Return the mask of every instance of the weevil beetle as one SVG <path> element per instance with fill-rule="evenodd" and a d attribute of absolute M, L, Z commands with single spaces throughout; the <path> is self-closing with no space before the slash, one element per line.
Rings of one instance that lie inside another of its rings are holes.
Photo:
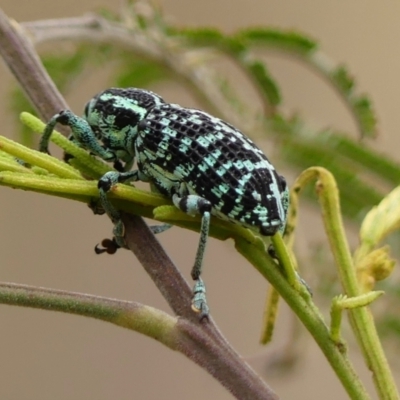
<path fill-rule="evenodd" d="M 41 139 L 40 150 L 47 152 L 49 139 L 56 123 L 71 127 L 71 140 L 107 162 L 113 162 L 118 170 L 106 173 L 98 182 L 101 205 L 114 224 L 113 239 L 103 242 L 103 248 L 96 247 L 96 253 L 108 252 L 112 253 L 121 247 L 126 247 L 123 236 L 124 229 L 119 213 L 108 200 L 107 193 L 115 184 L 137 180 L 149 182 L 161 193 L 170 198 L 177 208 L 190 215 L 200 214 L 202 218 L 198 248 L 191 274 L 194 281 L 192 308 L 203 318 L 207 316 L 209 311 L 206 300 L 204 283 L 201 278 L 202 262 L 208 236 L 211 215 L 256 231 L 265 236 L 271 236 L 284 230 L 289 202 L 289 194 L 285 179 L 279 175 L 263 153 L 248 137 L 227 122 L 199 110 L 186 108 L 165 102 L 159 95 L 147 90 L 132 88 L 110 88 L 96 95 L 86 104 L 83 118 L 77 116 L 68 110 L 61 111 L 48 122 Z M 136 158 L 137 169 L 131 170 Z"/>

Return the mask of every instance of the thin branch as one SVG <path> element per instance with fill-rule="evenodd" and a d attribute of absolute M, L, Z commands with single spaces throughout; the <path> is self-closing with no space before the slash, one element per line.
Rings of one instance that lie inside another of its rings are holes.
<path fill-rule="evenodd" d="M 129 246 L 152 279 L 176 315 L 186 318 L 194 322 L 198 322 L 198 317 L 191 309 L 191 298 L 192 294 L 191 289 L 172 261 L 165 252 L 160 244 L 141 217 L 123 213 L 122 218 L 126 229 L 125 238 Z"/>
<path fill-rule="evenodd" d="M 205 369 L 213 376 L 221 382 L 239 399 L 277 400 L 277 396 L 265 386 L 261 388 L 250 376 L 245 375 L 243 380 L 243 361 L 239 357 L 233 365 L 227 348 L 222 347 L 210 337 L 203 332 L 197 325 L 185 319 L 177 319 L 161 311 L 139 303 L 83 294 L 9 283 L 0 283 L 0 304 L 6 304 L 62 312 L 94 318 L 109 322 L 121 327 L 133 330 L 146 335 L 162 343 L 171 349 L 182 353 L 194 362 Z M 250 385 L 255 384 L 260 391 L 255 390 Z"/>
<path fill-rule="evenodd" d="M 67 108 L 67 104 L 57 89 L 44 68 L 31 43 L 28 39 L 22 32 L 20 25 L 14 21 L 9 20 L 0 8 L 0 53 L 14 75 L 27 96 L 40 115 L 47 120 L 60 110 Z"/>
<path fill-rule="evenodd" d="M 200 325 L 190 309 L 191 292 L 185 280 L 156 240 L 147 226 L 141 218 L 128 216 L 124 214 L 123 219 L 126 229 L 126 239 L 128 247 L 138 254 L 137 256 L 173 309 L 178 316 L 186 316 L 191 322 L 182 320 L 181 324 L 186 330 L 188 336 L 193 343 L 202 342 L 198 349 L 187 346 L 181 350 L 186 354 L 192 352 L 197 357 L 196 361 L 215 377 L 238 399 L 267 400 L 277 399 L 276 395 L 256 373 L 251 369 L 229 345 L 219 332 L 212 320 Z M 0 11 L 0 46 L 6 62 L 34 104 L 39 104 L 38 111 L 43 118 L 48 119 L 61 109 L 66 108 L 66 104 L 49 78 L 29 42 L 24 38 L 16 24 L 12 25 L 6 16 Z M 36 77 L 33 82 L 32 76 Z"/>
<path fill-rule="evenodd" d="M 177 319 L 159 310 L 136 302 L 126 301 L 74 292 L 57 290 L 39 287 L 4 282 L 0 284 L 0 303 L 5 304 L 61 312 L 89 317 L 112 323 L 118 326 L 130 329 L 146 335 L 155 339 L 175 350 L 177 349 L 171 336 L 177 323 Z"/>

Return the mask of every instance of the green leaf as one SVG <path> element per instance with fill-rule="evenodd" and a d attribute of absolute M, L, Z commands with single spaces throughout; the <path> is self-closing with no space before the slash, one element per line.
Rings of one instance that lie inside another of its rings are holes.
<path fill-rule="evenodd" d="M 281 100 L 280 91 L 278 86 L 275 81 L 271 76 L 264 63 L 258 60 L 254 60 L 246 63 L 246 65 L 253 78 L 256 82 L 258 84 L 257 88 L 261 90 L 262 94 L 266 97 L 270 104 L 275 106 L 279 104 Z"/>
<path fill-rule="evenodd" d="M 349 74 L 347 70 L 344 66 L 339 66 L 331 73 L 331 77 L 336 85 L 345 93 L 349 95 L 352 91 L 354 87 L 354 80 Z"/>
<path fill-rule="evenodd" d="M 370 168 L 371 172 L 383 172 L 379 177 L 385 181 L 385 171 L 391 171 L 393 176 L 399 176 L 400 166 L 396 169 L 392 164 L 381 166 L 378 157 L 364 146 L 353 142 L 349 139 L 331 132 L 314 132 L 307 128 L 298 117 L 287 119 L 280 115 L 268 118 L 266 128 L 269 133 L 273 132 L 281 143 L 281 155 L 288 164 L 300 171 L 315 165 L 322 166 L 334 174 L 341 192 L 341 203 L 343 212 L 347 217 L 358 221 L 363 213 L 382 200 L 383 194 L 361 176 L 357 176 L 356 170 L 365 171 L 366 166 Z M 307 196 L 312 192 L 306 191 Z"/>
<path fill-rule="evenodd" d="M 169 28 L 169 32 L 174 35 L 184 38 L 191 46 L 202 47 L 212 47 L 231 54 L 239 54 L 247 50 L 247 45 L 243 41 L 241 37 L 235 35 L 233 36 L 224 35 L 221 31 L 215 28 L 196 28 L 174 29 Z"/>
<path fill-rule="evenodd" d="M 350 105 L 360 126 L 360 128 L 364 135 L 369 136 L 376 136 L 376 130 L 377 120 L 370 99 L 364 95 L 354 95 L 355 81 L 344 66 L 340 66 L 329 73 L 329 77 L 333 80 L 333 82 L 343 94 Z"/>
<path fill-rule="evenodd" d="M 362 129 L 367 136 L 376 136 L 376 131 L 377 119 L 373 110 L 372 105 L 370 99 L 364 96 L 354 99 L 353 103 L 354 107 L 354 111 L 357 117 L 357 118 L 361 125 Z"/>
<path fill-rule="evenodd" d="M 281 154 L 287 162 L 296 167 L 300 171 L 312 166 L 318 165 L 327 169 L 334 175 L 340 190 L 342 211 L 348 217 L 354 220 L 359 220 L 362 213 L 381 200 L 382 194 L 373 187 L 358 177 L 355 173 L 355 168 L 351 161 L 338 157 L 336 153 L 326 148 L 321 148 L 320 144 L 299 140 L 285 140 L 283 145 Z M 311 193 L 306 191 L 307 195 Z"/>
<path fill-rule="evenodd" d="M 226 38 L 222 32 L 216 28 L 185 28 L 177 29 L 179 28 L 168 27 L 168 33 L 174 36 L 180 36 L 190 42 L 191 45 L 196 46 L 211 46 L 216 47 L 220 45 L 225 42 Z"/>
<path fill-rule="evenodd" d="M 304 35 L 294 31 L 287 31 L 276 29 L 261 28 L 252 28 L 239 31 L 236 36 L 252 45 L 256 44 L 261 45 L 299 52 L 300 53 L 308 53 L 316 50 L 318 46 L 317 42 Z"/>
<path fill-rule="evenodd" d="M 400 168 L 400 164 L 390 158 L 386 155 L 378 153 L 364 143 L 355 141 L 346 136 L 337 132 L 328 131 L 319 132 L 315 137 L 315 140 L 324 144 L 330 149 L 343 157 L 345 157 L 359 164 L 362 168 L 365 171 L 376 176 L 384 182 L 394 185 L 399 184 Z"/>

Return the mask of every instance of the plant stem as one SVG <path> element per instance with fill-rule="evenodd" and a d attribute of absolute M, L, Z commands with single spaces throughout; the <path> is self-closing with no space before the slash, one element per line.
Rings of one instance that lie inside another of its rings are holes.
<path fill-rule="evenodd" d="M 238 399 L 259 400 L 276 400 L 277 396 L 268 386 L 233 349 L 219 331 L 211 319 L 207 322 L 200 324 L 190 307 L 192 293 L 184 279 L 157 241 L 151 231 L 140 217 L 133 217 L 123 214 L 122 218 L 126 229 L 126 239 L 128 247 L 137 253 L 139 259 L 177 315 L 183 317 L 179 324 L 187 336 L 190 343 L 182 342 L 180 350 L 200 365 L 212 375 Z M 10 67 L 28 96 L 43 118 L 48 119 L 61 109 L 66 108 L 66 104 L 52 83 L 33 49 L 15 25 L 13 27 L 5 15 L 0 9 L 0 49 L 6 62 Z M 33 83 L 31 77 L 35 78 Z"/>
<path fill-rule="evenodd" d="M 172 317 L 164 312 L 136 302 L 131 302 L 79 293 L 63 291 L 4 282 L 0 284 L 0 303 L 3 304 L 34 308 L 45 310 L 62 312 L 89 317 L 112 323 L 118 326 L 130 329 L 146 335 L 155 339 L 175 350 L 172 335 L 177 322 L 176 318 Z"/>
<path fill-rule="evenodd" d="M 185 319 L 178 319 L 169 315 L 164 312 L 136 302 L 130 302 L 79 293 L 69 292 L 9 283 L 0 283 L 0 304 L 14 305 L 68 313 L 99 319 L 141 333 L 158 341 L 173 350 L 181 352 L 194 362 L 207 370 L 212 375 L 226 386 L 237 399 L 277 400 L 277 396 L 250 370 L 248 375 L 243 375 L 243 360 L 239 357 L 233 361 L 229 348 L 223 347 L 211 337 L 195 323 L 190 322 Z M 209 360 L 213 359 L 212 365 Z"/>
<path fill-rule="evenodd" d="M 317 191 L 319 196 L 325 228 L 336 263 L 345 294 L 349 297 L 357 297 L 362 294 L 357 280 L 356 273 L 343 226 L 340 210 L 340 202 L 337 187 L 333 175 L 328 171 L 322 168 L 314 167 L 303 172 L 298 179 L 293 189 L 297 193 L 308 181 L 318 178 Z M 373 379 L 381 400 L 398 399 L 399 397 L 395 383 L 377 333 L 372 315 L 368 307 L 362 307 L 349 310 L 350 319 L 354 333 L 362 350 L 367 366 L 372 372 Z"/>
<path fill-rule="evenodd" d="M 365 400 L 370 398 L 364 387 L 351 364 L 346 354 L 331 340 L 329 330 L 324 322 L 322 317 L 310 298 L 303 297 L 289 284 L 272 259 L 265 257 L 265 250 L 257 246 L 252 246 L 246 241 L 240 238 L 235 238 L 236 249 L 248 260 L 252 263 L 261 274 L 273 285 L 280 295 L 287 303 L 311 334 L 325 355 L 333 369 L 342 383 L 350 398 L 356 400 Z"/>
<path fill-rule="evenodd" d="M 48 119 L 58 111 L 67 108 L 66 103 L 45 70 L 31 43 L 26 36 L 22 34 L 22 29 L 16 22 L 11 23 L 8 18 L 0 8 L 0 53 L 4 60 L 11 70 L 30 100 L 32 104 L 43 118 Z"/>
<path fill-rule="evenodd" d="M 263 318 L 262 329 L 263 329 L 261 334 L 260 343 L 264 345 L 268 344 L 272 339 L 274 329 L 278 310 L 280 296 L 276 289 L 271 285 L 267 294 L 266 303 L 264 307 L 264 313 Z"/>

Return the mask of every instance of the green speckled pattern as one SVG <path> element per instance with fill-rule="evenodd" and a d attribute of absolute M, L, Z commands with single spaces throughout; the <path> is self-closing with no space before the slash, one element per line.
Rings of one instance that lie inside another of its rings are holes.
<path fill-rule="evenodd" d="M 212 213 L 220 218 L 252 228 L 258 228 L 263 235 L 273 235 L 276 231 L 284 229 L 288 204 L 288 190 L 285 180 L 279 175 L 263 153 L 248 137 L 231 125 L 200 110 L 184 108 L 178 105 L 165 103 L 161 97 L 152 92 L 138 89 L 108 89 L 92 99 L 85 108 L 85 117 L 94 132 L 105 148 L 114 152 L 117 158 L 127 163 L 136 157 L 139 171 L 143 174 L 164 194 L 171 198 L 175 192 L 180 195 L 195 194 L 209 201 L 212 205 Z"/>
<path fill-rule="evenodd" d="M 71 140 L 95 155 L 113 163 L 118 172 L 110 171 L 101 177 L 98 184 L 101 205 L 114 224 L 113 238 L 103 240 L 102 247 L 96 246 L 96 254 L 106 253 L 113 254 L 118 248 L 127 247 L 124 237 L 125 229 L 119 212 L 109 200 L 107 194 L 115 184 L 131 181 L 140 180 L 150 183 L 163 194 L 170 197 L 176 207 L 190 215 L 200 214 L 202 218 L 199 242 L 191 275 L 196 282 L 193 289 L 192 308 L 199 313 L 200 319 L 208 316 L 209 310 L 206 299 L 205 285 L 201 278 L 202 264 L 209 231 L 211 214 L 223 219 L 258 231 L 263 235 L 269 236 L 284 231 L 289 200 L 289 192 L 284 178 L 279 175 L 263 153 L 247 136 L 231 125 L 200 110 L 184 108 L 178 105 L 165 103 L 163 99 L 153 92 L 133 88 L 123 89 L 111 88 L 97 95 L 86 104 L 84 118 L 80 118 L 68 110 L 61 111 L 49 121 L 44 131 L 40 145 L 41 151 L 47 151 L 49 139 L 56 123 L 70 126 L 72 133 Z M 137 169 L 131 170 L 136 159 Z"/>

